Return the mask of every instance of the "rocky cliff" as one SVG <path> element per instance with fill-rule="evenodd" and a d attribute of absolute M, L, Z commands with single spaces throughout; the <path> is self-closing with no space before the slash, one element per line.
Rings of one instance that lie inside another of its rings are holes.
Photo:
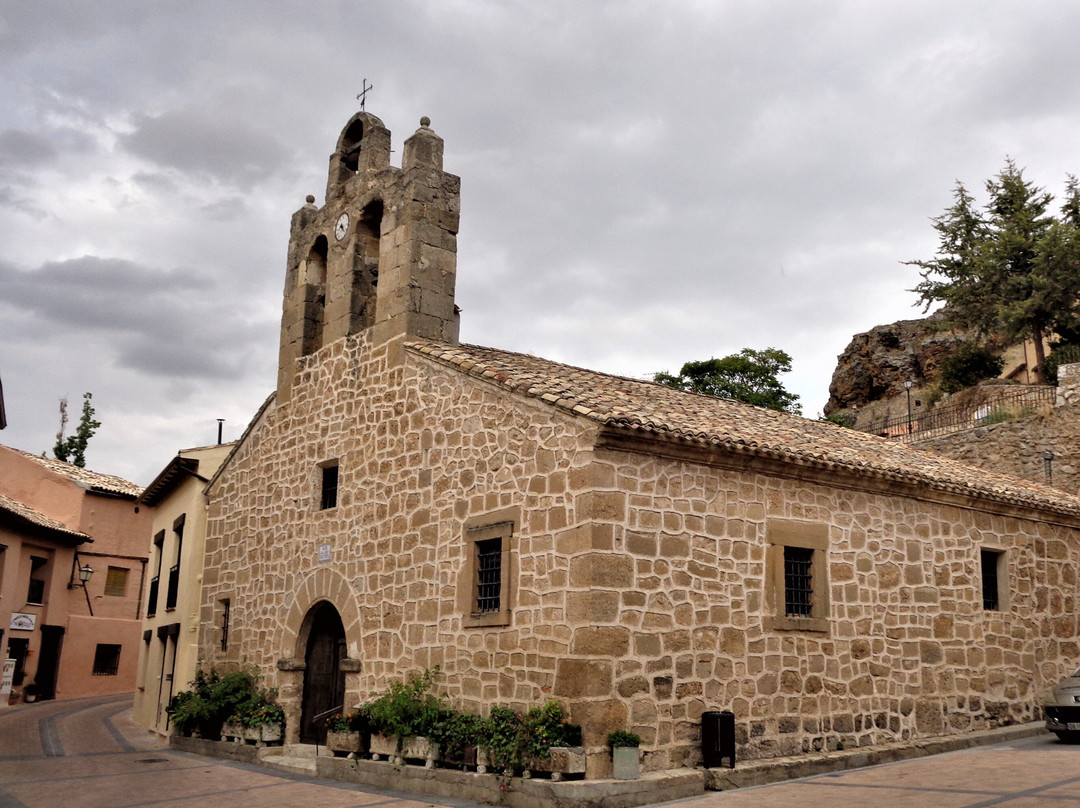
<path fill-rule="evenodd" d="M 861 409 L 872 403 L 893 399 L 905 394 L 904 381 L 911 379 L 916 390 L 938 381 L 941 361 L 953 351 L 956 344 L 964 339 L 967 334 L 941 330 L 942 315 L 937 312 L 927 318 L 901 321 L 876 327 L 867 332 L 855 335 L 839 359 L 829 387 L 830 397 L 824 409 L 825 414 L 857 408 Z"/>

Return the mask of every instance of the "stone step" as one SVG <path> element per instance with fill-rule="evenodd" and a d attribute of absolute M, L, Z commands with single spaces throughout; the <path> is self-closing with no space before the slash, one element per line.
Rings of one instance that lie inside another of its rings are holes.
<path fill-rule="evenodd" d="M 314 756 L 308 757 L 296 757 L 288 755 L 277 755 L 265 757 L 262 761 L 263 765 L 292 773 L 303 774 L 313 776 L 316 774 L 316 760 Z"/>

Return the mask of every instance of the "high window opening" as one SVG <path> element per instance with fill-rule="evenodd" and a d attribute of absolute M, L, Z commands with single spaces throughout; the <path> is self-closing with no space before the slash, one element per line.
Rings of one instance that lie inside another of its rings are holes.
<path fill-rule="evenodd" d="M 321 467 L 320 509 L 325 510 L 337 507 L 338 497 L 339 466 L 336 461 Z"/>
<path fill-rule="evenodd" d="M 31 568 L 26 600 L 28 604 L 35 605 L 39 605 L 44 604 L 46 581 L 46 575 L 45 568 L 48 563 L 48 557 L 30 556 L 30 562 Z"/>
<path fill-rule="evenodd" d="M 981 578 L 983 609 L 989 611 L 1000 611 L 1006 609 L 1007 595 L 1007 590 L 1003 585 L 1007 580 L 1007 573 L 1005 561 L 1005 552 L 997 550 L 981 548 L 980 555 Z"/>

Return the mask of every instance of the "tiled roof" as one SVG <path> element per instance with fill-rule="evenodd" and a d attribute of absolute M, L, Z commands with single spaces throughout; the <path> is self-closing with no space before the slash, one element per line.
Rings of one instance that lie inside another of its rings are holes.
<path fill-rule="evenodd" d="M 20 520 L 51 531 L 62 533 L 77 540 L 86 541 L 93 541 L 88 535 L 73 529 L 56 520 L 42 514 L 32 508 L 0 493 L 0 511 L 5 511 L 16 516 Z"/>
<path fill-rule="evenodd" d="M 407 347 L 444 364 L 607 426 L 685 443 L 716 447 L 737 454 L 755 455 L 804 466 L 843 471 L 989 499 L 1000 502 L 1080 516 L 1080 499 L 1054 488 L 986 470 L 870 434 L 730 400 L 686 392 L 652 382 L 617 376 L 565 365 L 533 356 L 478 346 L 415 341 Z"/>
<path fill-rule="evenodd" d="M 54 472 L 84 485 L 94 491 L 134 498 L 142 492 L 142 487 L 116 476 L 100 473 L 52 458 L 36 455 L 9 447 L 12 451 L 36 462 Z"/>

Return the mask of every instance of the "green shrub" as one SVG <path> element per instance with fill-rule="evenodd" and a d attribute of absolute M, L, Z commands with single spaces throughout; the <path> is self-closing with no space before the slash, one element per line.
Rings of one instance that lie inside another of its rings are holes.
<path fill-rule="evenodd" d="M 177 693 L 171 700 L 166 709 L 177 732 L 187 735 L 197 732 L 202 738 L 215 739 L 220 738 L 222 725 L 227 721 L 235 720 L 249 727 L 285 722 L 282 708 L 276 704 L 276 692 L 257 687 L 257 676 L 247 671 L 237 671 L 221 676 L 212 668 L 208 673 L 200 670 L 189 685 L 191 689 Z"/>
<path fill-rule="evenodd" d="M 437 668 L 417 674 L 410 674 L 407 680 L 390 683 L 387 690 L 366 704 L 365 709 L 373 731 L 386 735 L 396 735 L 401 745 L 406 737 L 430 735 L 446 709 L 443 700 L 431 692 Z"/>
<path fill-rule="evenodd" d="M 620 730 L 612 732 L 608 736 L 608 745 L 613 749 L 617 747 L 639 747 L 641 743 L 641 739 L 639 735 L 627 731 Z"/>
<path fill-rule="evenodd" d="M 972 342 L 966 342 L 961 344 L 953 354 L 943 360 L 941 366 L 942 373 L 940 387 L 942 392 L 953 393 L 972 386 L 985 379 L 996 378 L 1002 371 L 1004 364 L 1003 359 L 984 347 Z"/>

